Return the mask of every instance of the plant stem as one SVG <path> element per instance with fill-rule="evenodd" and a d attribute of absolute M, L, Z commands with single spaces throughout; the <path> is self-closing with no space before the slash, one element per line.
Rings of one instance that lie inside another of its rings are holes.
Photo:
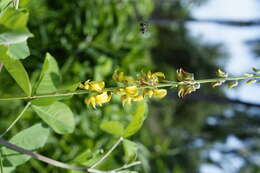
<path fill-rule="evenodd" d="M 0 98 L 0 101 L 15 100 L 29 100 L 42 98 L 57 97 L 61 97 L 77 95 L 82 95 L 90 93 L 92 91 L 86 90 L 76 90 L 78 91 L 59 93 L 50 93 L 41 95 L 27 96 L 17 96 L 4 98 Z M 253 75 L 252 77 L 242 76 L 233 77 L 221 78 L 205 79 L 199 80 L 195 80 L 193 81 L 201 84 L 206 83 L 212 83 L 222 81 L 232 81 L 236 80 L 253 79 L 259 79 L 260 77 L 260 75 Z M 156 86 L 139 86 L 139 88 L 154 88 L 175 87 L 184 83 L 186 82 L 180 82 L 163 80 L 164 83 L 161 83 Z M 106 88 L 102 91 L 115 91 L 113 90 L 118 89 L 121 87 L 114 87 L 112 88 Z"/>
<path fill-rule="evenodd" d="M 10 143 L 2 138 L 0 138 L 0 145 L 2 145 L 8 148 L 16 151 L 30 156 L 36 159 L 51 165 L 62 168 L 67 169 L 79 171 L 85 172 L 89 172 L 88 169 L 89 168 L 78 167 L 66 164 L 67 163 L 60 162 L 36 153 L 30 151 L 16 145 Z"/>
<path fill-rule="evenodd" d="M 134 162 L 130 164 L 125 165 L 119 168 L 112 170 L 113 171 L 118 171 L 130 168 L 131 167 L 138 165 L 142 164 L 141 163 L 140 161 L 135 161 L 137 162 Z"/>
<path fill-rule="evenodd" d="M 119 168 L 108 171 L 102 171 L 94 169 L 89 168 L 91 169 L 89 169 L 87 170 L 91 173 L 117 173 L 117 171 L 119 171 L 130 168 L 131 167 L 141 164 L 141 162 L 139 161 L 135 161 L 137 162 L 134 162 L 130 164 L 125 165 Z"/>
<path fill-rule="evenodd" d="M 19 7 L 19 0 L 15 0 L 15 9 L 18 9 Z"/>
<path fill-rule="evenodd" d="M 110 149 L 102 158 L 93 165 L 89 168 L 95 168 L 96 167 L 104 161 L 113 151 L 123 140 L 123 137 L 120 137 L 117 141 Z"/>
<path fill-rule="evenodd" d="M 3 171 L 3 160 L 2 159 L 3 157 L 1 149 L 0 150 L 0 169 L 1 173 L 5 173 Z"/>
<path fill-rule="evenodd" d="M 8 133 L 8 132 L 16 123 L 22 116 L 26 110 L 27 110 L 31 103 L 32 102 L 28 102 L 22 111 L 18 116 L 11 124 L 5 131 L 4 133 L 0 135 L 0 139 L 2 137 L 7 133 Z"/>

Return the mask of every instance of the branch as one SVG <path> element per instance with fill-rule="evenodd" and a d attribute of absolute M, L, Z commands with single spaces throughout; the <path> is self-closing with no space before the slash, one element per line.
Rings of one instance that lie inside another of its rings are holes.
<path fill-rule="evenodd" d="M 29 96 L 17 96 L 4 98 L 0 98 L 0 101 L 9 100 L 28 100 L 41 98 L 58 97 L 70 96 L 77 95 L 82 95 L 92 92 L 89 90 L 76 90 L 78 91 L 59 93 L 50 93 L 41 95 Z M 223 77 L 218 78 L 206 79 L 199 80 L 195 80 L 193 81 L 200 84 L 217 82 L 226 81 L 242 80 L 249 79 L 260 79 L 260 75 L 254 74 L 251 75 L 253 76 L 244 76 L 246 75 L 240 76 L 227 77 L 223 78 Z M 186 84 L 184 83 L 186 82 L 167 81 L 165 80 L 166 83 L 161 83 L 156 86 L 143 86 L 141 85 L 137 87 L 142 88 L 156 88 L 173 87 L 177 87 L 180 85 Z M 111 91 L 112 92 L 116 90 L 117 89 L 123 88 L 124 90 L 124 87 L 113 87 L 109 88 L 105 88 L 103 91 L 103 92 L 107 91 Z"/>
<path fill-rule="evenodd" d="M 123 139 L 123 137 L 120 137 L 118 140 L 111 148 L 102 158 L 93 165 L 92 164 L 91 168 L 94 168 L 103 162 L 113 151 L 122 141 Z"/>
<path fill-rule="evenodd" d="M 79 171 L 86 172 L 90 172 L 88 168 L 78 167 L 70 165 L 67 164 L 59 161 L 54 160 L 44 156 L 30 151 L 13 144 L 10 143 L 2 138 L 0 138 L 0 144 L 6 147 L 19 152 L 30 156 L 38 160 L 54 166 L 66 169 L 74 170 Z"/>
<path fill-rule="evenodd" d="M 0 138 L 0 144 L 6 147 L 19 152 L 30 156 L 38 160 L 54 166 L 66 169 L 84 172 L 97 173 L 116 173 L 117 171 L 124 170 L 137 165 L 141 164 L 141 162 L 139 161 L 134 162 L 130 164 L 128 164 L 116 169 L 108 171 L 101 171 L 93 168 L 95 167 L 104 161 L 111 153 L 121 142 L 123 140 L 122 136 L 105 155 L 97 162 L 90 168 L 76 167 L 78 166 L 69 165 L 65 163 L 55 160 L 52 159 L 47 157 L 30 151 L 13 144 L 10 143 L 2 138 Z M 2 157 L 0 158 L 1 160 L 2 158 Z M 1 149 L 0 151 L 1 153 Z"/>

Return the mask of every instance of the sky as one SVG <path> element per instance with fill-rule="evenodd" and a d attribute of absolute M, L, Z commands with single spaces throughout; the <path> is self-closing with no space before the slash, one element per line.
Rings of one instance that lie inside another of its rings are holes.
<path fill-rule="evenodd" d="M 225 70 L 231 75 L 239 75 L 250 71 L 252 67 L 260 68 L 260 59 L 255 59 L 250 49 L 244 42 L 255 38 L 260 38 L 260 27 L 233 27 L 221 25 L 204 23 L 190 23 L 188 26 L 194 36 L 201 36 L 203 40 L 210 42 L 217 43 L 223 43 L 230 57 L 226 64 Z M 205 4 L 198 8 L 194 8 L 192 13 L 194 17 L 201 19 L 221 19 L 244 20 L 251 19 L 260 18 L 260 2 L 257 2 L 257 0 L 209 0 L 209 2 Z M 249 102 L 258 103 L 260 104 L 260 92 L 259 85 L 246 85 L 244 84 L 236 89 L 228 90 L 227 93 L 229 97 L 240 100 Z"/>
<path fill-rule="evenodd" d="M 246 72 L 250 72 L 252 67 L 260 68 L 260 59 L 255 59 L 254 56 L 245 42 L 251 39 L 260 38 L 260 27 L 233 27 L 214 24 L 200 23 L 190 23 L 188 26 L 192 34 L 196 37 L 200 36 L 205 41 L 213 43 L 222 43 L 227 51 L 230 58 L 228 59 L 224 69 L 231 75 L 240 75 Z M 243 20 L 260 18 L 260 3 L 255 0 L 209 0 L 209 2 L 198 8 L 194 8 L 192 12 L 193 16 L 200 19 L 220 19 Z M 221 154 L 218 150 L 219 147 L 230 148 L 239 148 L 243 147 L 240 141 L 234 136 L 229 136 L 224 144 L 219 144 L 212 149 L 208 150 L 206 154 L 210 154 L 208 155 L 217 162 L 220 162 L 224 169 L 222 169 L 212 164 L 203 164 L 200 169 L 201 173 L 236 173 L 244 163 L 241 159 L 233 156 L 226 156 Z M 227 94 L 230 98 L 237 99 L 248 102 L 259 103 L 260 105 L 260 85 L 246 85 L 241 83 L 240 87 L 236 89 L 230 89 L 226 90 Z"/>

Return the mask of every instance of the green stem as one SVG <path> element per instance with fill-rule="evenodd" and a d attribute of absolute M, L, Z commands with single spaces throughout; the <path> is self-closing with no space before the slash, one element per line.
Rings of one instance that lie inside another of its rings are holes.
<path fill-rule="evenodd" d="M 22 111 L 18 116 L 11 124 L 5 131 L 4 133 L 0 135 L 0 139 L 1 138 L 6 134 L 8 133 L 8 132 L 16 123 L 22 116 L 26 110 L 27 110 L 31 103 L 32 102 L 28 102 Z"/>
<path fill-rule="evenodd" d="M 115 171 L 115 172 L 119 171 L 130 168 L 131 167 L 138 165 L 142 164 L 141 163 L 140 161 L 135 161 L 137 162 L 134 162 L 130 164 L 125 165 L 119 168 L 113 170 L 110 172 Z"/>
<path fill-rule="evenodd" d="M 19 7 L 19 0 L 15 0 L 15 9 L 18 9 Z"/>
<path fill-rule="evenodd" d="M 3 171 L 3 159 L 2 161 L 3 157 L 1 149 L 0 150 L 0 167 L 1 173 L 5 173 Z"/>
<path fill-rule="evenodd" d="M 92 164 L 91 169 L 95 168 L 96 167 L 104 161 L 114 150 L 123 140 L 123 137 L 120 137 L 118 140 L 110 149 L 102 158 L 93 165 Z"/>
<path fill-rule="evenodd" d="M 228 81 L 241 80 L 248 79 L 252 79 L 250 78 L 255 79 L 260 78 L 260 75 L 255 75 L 251 77 L 244 76 L 232 77 L 222 78 L 208 79 L 200 80 L 196 80 L 196 82 L 201 83 L 209 83 L 223 81 L 223 80 Z"/>
<path fill-rule="evenodd" d="M 91 92 L 88 90 L 77 90 L 77 91 L 62 93 L 52 93 L 39 95 L 31 96 L 19 96 L 3 98 L 0 98 L 0 101 L 15 100 L 29 100 L 41 98 L 60 97 L 78 95 L 83 95 Z M 212 83 L 222 81 L 232 81 L 236 80 L 253 79 L 259 79 L 260 77 L 260 75 L 253 75 L 252 77 L 242 76 L 233 77 L 221 78 L 208 79 L 198 80 L 193 80 L 196 82 L 201 84 L 206 83 Z M 186 83 L 184 82 L 180 82 L 163 80 L 164 83 L 161 83 L 156 86 L 139 86 L 139 88 L 157 88 L 172 87 L 176 87 L 181 84 Z M 102 91 L 115 91 L 113 90 L 118 89 L 121 87 L 115 87 L 111 88 L 107 88 Z"/>

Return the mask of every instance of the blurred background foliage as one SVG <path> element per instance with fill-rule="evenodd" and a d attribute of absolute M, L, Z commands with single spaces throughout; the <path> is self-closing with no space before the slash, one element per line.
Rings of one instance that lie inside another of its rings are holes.
<path fill-rule="evenodd" d="M 36 80 L 40 72 L 45 53 L 50 52 L 56 59 L 61 69 L 64 85 L 90 79 L 109 81 L 113 73 L 116 68 L 134 76 L 143 70 L 163 71 L 168 78 L 174 80 L 176 69 L 181 67 L 190 72 L 195 73 L 196 78 L 207 78 L 215 76 L 213 72 L 225 62 L 228 56 L 221 45 L 204 42 L 198 37 L 192 36 L 184 23 L 167 24 L 161 25 L 158 21 L 169 18 L 178 20 L 190 18 L 190 1 L 180 0 L 157 0 L 81 0 L 73 1 L 55 0 L 21 0 L 20 6 L 29 8 L 30 14 L 29 29 L 35 36 L 29 40 L 31 56 L 23 62 L 30 75 L 32 81 Z M 149 115 L 142 130 L 131 139 L 139 144 L 139 159 L 143 162 L 142 166 L 135 169 L 141 172 L 186 173 L 197 173 L 202 163 L 209 163 L 221 167 L 220 163 L 211 158 L 209 153 L 217 144 L 225 142 L 229 136 L 235 136 L 243 142 L 250 141 L 244 150 L 219 151 L 224 154 L 232 154 L 244 160 L 245 164 L 240 173 L 258 172 L 260 168 L 254 161 L 253 157 L 259 150 L 259 118 L 252 109 L 240 104 L 236 104 L 226 97 L 221 89 L 212 89 L 207 86 L 202 86 L 202 90 L 184 99 L 176 98 L 176 91 L 170 91 L 166 99 L 158 101 L 154 100 L 149 102 Z M 86 107 L 83 101 L 84 96 L 76 96 L 66 102 L 72 109 L 75 115 L 77 124 L 76 129 L 73 134 L 63 136 L 52 133 L 47 145 L 39 152 L 54 159 L 77 164 L 87 166 L 114 142 L 114 138 L 100 130 L 99 124 L 106 120 L 128 121 L 130 108 L 123 108 L 118 99 L 114 99 L 111 103 L 95 110 Z M 23 107 L 25 103 L 21 101 L 0 102 L 0 130 L 4 131 Z M 17 173 L 24 172 L 57 173 L 66 171 L 39 162 L 32 159 L 18 168 Z M 1 87 L 0 91 L 1 95 L 22 93 L 4 68 L 0 76 Z M 31 111 L 27 111 L 25 115 L 8 135 L 11 137 L 21 130 L 41 120 Z M 105 169 L 111 169 L 122 165 L 122 150 L 118 149 L 101 167 Z M 148 32 L 142 35 L 139 26 L 140 22 L 148 22 Z M 193 0 L 193 6 L 203 5 L 205 0 Z M 222 104 L 223 99 L 229 104 Z M 114 84 L 108 82 L 108 86 Z M 260 53 L 256 47 L 256 52 Z"/>

